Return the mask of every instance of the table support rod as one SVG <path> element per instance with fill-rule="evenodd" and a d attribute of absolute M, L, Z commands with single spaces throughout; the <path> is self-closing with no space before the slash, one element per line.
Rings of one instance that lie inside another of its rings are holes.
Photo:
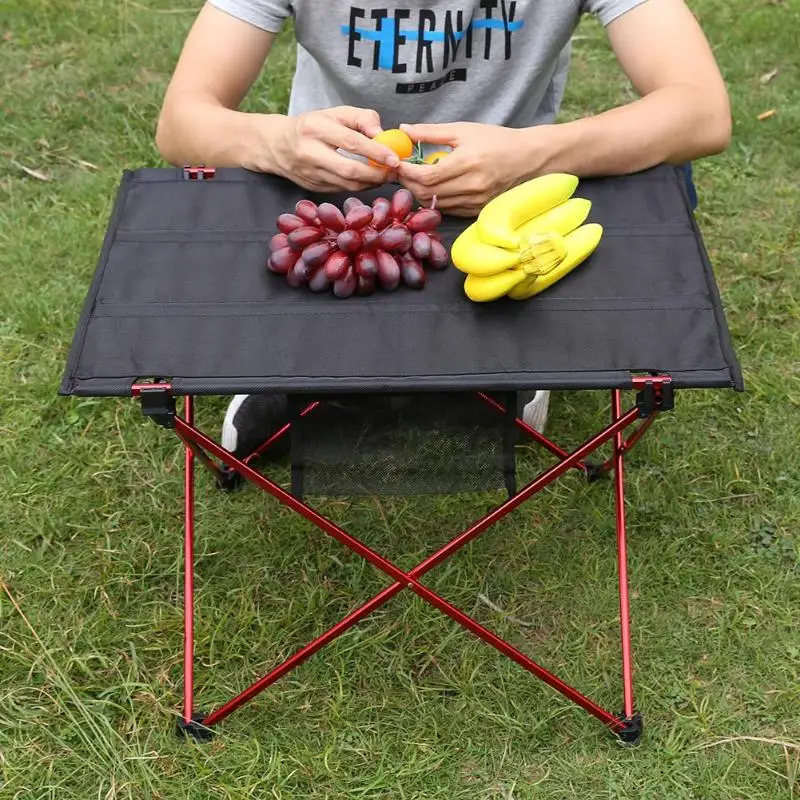
<path fill-rule="evenodd" d="M 203 448 L 283 503 L 288 506 L 394 579 L 396 583 L 370 602 L 350 615 L 348 627 L 387 600 L 403 587 L 407 587 L 451 618 L 531 672 L 613 729 L 618 730 L 621 725 L 618 719 L 560 680 L 419 582 L 417 578 L 438 564 L 498 521 L 633 422 L 638 416 L 638 409 L 632 409 L 557 464 L 544 472 L 511 498 L 481 519 L 410 572 L 406 573 L 310 507 L 232 455 L 180 417 L 175 417 L 175 430 L 185 442 L 193 442 Z M 252 696 L 245 698 L 241 695 L 211 714 L 206 721 L 207 726 L 217 722 Z M 307 647 L 305 658 L 326 642 L 316 642 Z M 299 662 L 301 651 L 296 654 L 295 665 Z M 259 682 L 258 691 L 266 687 Z"/>
<path fill-rule="evenodd" d="M 615 434 L 613 448 L 614 474 L 619 593 L 622 660 L 624 703 L 624 715 L 626 719 L 632 719 L 634 712 L 631 647 L 630 634 L 629 595 L 627 559 L 626 526 L 624 488 L 624 460 L 623 456 L 624 438 L 621 431 Z M 616 389 L 611 391 L 611 407 L 612 419 L 618 419 L 621 414 L 621 392 Z"/>

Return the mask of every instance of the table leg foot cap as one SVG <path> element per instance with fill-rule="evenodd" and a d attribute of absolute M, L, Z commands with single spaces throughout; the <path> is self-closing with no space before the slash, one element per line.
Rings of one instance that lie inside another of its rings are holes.
<path fill-rule="evenodd" d="M 226 465 L 222 465 L 219 470 L 217 481 L 219 488 L 226 492 L 233 492 L 240 484 L 242 479 L 239 473 Z"/>
<path fill-rule="evenodd" d="M 192 716 L 192 720 L 188 722 L 182 717 L 178 717 L 176 721 L 176 735 L 185 738 L 191 737 L 197 741 L 203 742 L 211 740 L 215 732 L 203 724 L 207 715 L 199 713 Z"/>
<path fill-rule="evenodd" d="M 622 714 L 618 715 L 618 718 L 622 723 L 624 727 L 615 733 L 624 744 L 633 746 L 639 743 L 643 734 L 643 720 L 640 713 L 635 713 L 630 717 L 626 717 Z"/>
<path fill-rule="evenodd" d="M 589 461 L 590 462 L 585 462 L 585 471 L 587 482 L 592 483 L 604 478 L 609 472 L 604 468 L 603 464 Z"/>

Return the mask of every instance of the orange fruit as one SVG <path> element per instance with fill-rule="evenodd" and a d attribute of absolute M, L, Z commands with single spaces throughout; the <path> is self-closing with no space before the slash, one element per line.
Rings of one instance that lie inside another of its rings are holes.
<path fill-rule="evenodd" d="M 426 164 L 436 164 L 442 158 L 450 154 L 449 151 L 435 151 L 426 156 L 424 160 Z"/>
<path fill-rule="evenodd" d="M 373 141 L 388 147 L 402 160 L 412 157 L 414 149 L 414 144 L 411 139 L 406 133 L 399 129 L 390 129 L 385 130 L 373 137 Z M 381 166 L 371 160 L 371 164 Z"/>

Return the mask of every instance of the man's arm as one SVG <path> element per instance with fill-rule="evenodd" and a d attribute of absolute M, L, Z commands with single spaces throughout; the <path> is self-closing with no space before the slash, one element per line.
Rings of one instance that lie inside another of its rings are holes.
<path fill-rule="evenodd" d="M 588 118 L 553 126 L 548 131 L 547 155 L 543 171 L 566 171 L 584 175 L 629 173 L 664 162 L 680 163 L 726 150 L 731 138 L 731 112 L 726 88 L 709 45 L 699 25 L 683 0 L 648 0 L 608 24 L 607 32 L 612 49 L 640 97 L 634 102 Z M 531 130 L 531 147 L 541 146 L 535 131 Z"/>
<path fill-rule="evenodd" d="M 371 137 L 380 131 L 380 120 L 376 111 L 347 107 L 326 109 L 295 116 L 240 112 L 239 105 L 255 81 L 268 56 L 277 35 L 207 4 L 200 11 L 187 38 L 165 97 L 156 132 L 156 144 L 162 156 L 173 165 L 198 164 L 220 167 L 240 167 L 284 176 L 310 190 L 321 191 L 349 190 L 356 191 L 384 183 L 388 170 L 396 167 L 398 158 L 388 147 L 373 141 Z M 364 164 L 341 155 L 340 150 L 358 154 L 372 160 L 376 165 Z"/>
<path fill-rule="evenodd" d="M 435 165 L 400 164 L 398 178 L 422 202 L 437 196 L 441 210 L 460 215 L 475 215 L 488 200 L 522 181 L 547 173 L 566 172 L 581 176 L 629 174 L 664 162 L 679 163 L 724 151 L 730 142 L 731 118 L 727 91 L 705 36 L 683 0 L 647 0 L 608 23 L 607 31 L 614 52 L 641 99 L 592 117 L 565 123 L 514 129 L 477 123 L 421 124 L 402 126 L 415 141 L 452 145 L 455 151 Z"/>
<path fill-rule="evenodd" d="M 239 20 L 207 4 L 201 10 L 187 37 L 179 60 L 165 95 L 156 133 L 156 144 L 163 157 L 174 165 L 205 163 L 217 166 L 238 166 L 250 160 L 259 149 L 259 141 L 271 128 L 276 129 L 282 124 L 278 115 L 255 115 L 239 112 L 238 107 L 256 79 L 268 56 L 276 35 Z"/>

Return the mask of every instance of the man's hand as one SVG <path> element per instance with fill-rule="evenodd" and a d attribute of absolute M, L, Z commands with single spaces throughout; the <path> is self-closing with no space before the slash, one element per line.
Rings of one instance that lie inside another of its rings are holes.
<path fill-rule="evenodd" d="M 475 216 L 487 201 L 523 180 L 534 166 L 525 154 L 533 151 L 533 129 L 523 130 L 477 123 L 457 122 L 458 123 L 406 125 L 400 127 L 415 141 L 452 146 L 453 151 L 434 165 L 419 165 L 402 162 L 397 171 L 398 180 L 412 192 L 418 201 L 425 202 L 436 196 L 438 208 L 447 213 L 458 216 Z"/>
<path fill-rule="evenodd" d="M 724 151 L 731 138 L 730 107 L 725 85 L 706 38 L 684 0 L 647 0 L 611 22 L 606 30 L 614 53 L 641 98 L 593 116 L 568 122 L 515 129 L 468 123 L 406 126 L 406 131 L 418 141 L 453 145 L 456 149 L 436 166 L 402 164 L 397 172 L 400 181 L 422 201 L 436 195 L 442 209 L 454 214 L 474 216 L 488 199 L 527 179 L 551 172 L 568 172 L 582 177 L 627 174 L 665 162 L 677 164 Z"/>
<path fill-rule="evenodd" d="M 356 192 L 385 183 L 399 164 L 399 158 L 391 149 L 371 140 L 381 129 L 379 117 L 375 111 L 350 107 L 338 107 L 285 118 L 276 130 L 271 124 L 264 134 L 261 150 L 249 167 L 279 174 L 313 192 L 344 191 Z M 336 151 L 341 150 L 374 161 L 377 165 L 365 163 Z"/>
<path fill-rule="evenodd" d="M 344 190 L 355 191 L 391 180 L 398 159 L 390 150 L 370 140 L 381 130 L 379 115 L 374 111 L 349 107 L 342 107 L 290 117 L 279 114 L 262 114 L 238 111 L 239 106 L 263 67 L 277 35 L 238 19 L 206 3 L 198 15 L 187 38 L 166 93 L 158 124 L 156 139 L 158 148 L 164 158 L 177 166 L 188 163 L 222 167 L 244 167 L 254 170 L 282 175 L 313 191 Z M 337 148 L 364 156 L 386 167 L 382 168 L 360 162 L 338 153 Z"/>

